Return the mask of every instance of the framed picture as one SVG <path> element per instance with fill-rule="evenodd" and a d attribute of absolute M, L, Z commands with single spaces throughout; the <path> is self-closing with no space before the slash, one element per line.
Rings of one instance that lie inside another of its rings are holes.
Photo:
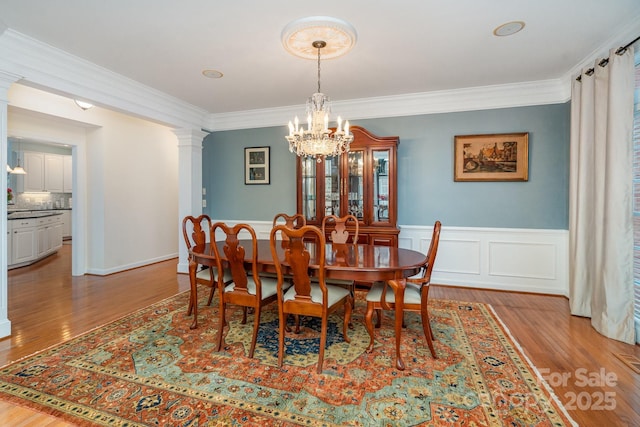
<path fill-rule="evenodd" d="M 245 148 L 245 185 L 254 184 L 270 184 L 270 147 L 251 147 L 249 148 Z"/>
<path fill-rule="evenodd" d="M 509 134 L 463 135 L 454 137 L 454 181 L 528 181 L 528 133 L 511 133 Z"/>

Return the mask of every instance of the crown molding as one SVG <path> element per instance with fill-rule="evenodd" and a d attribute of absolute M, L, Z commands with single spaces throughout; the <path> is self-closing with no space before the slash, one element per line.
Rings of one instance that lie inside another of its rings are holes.
<path fill-rule="evenodd" d="M 559 79 L 479 87 L 391 96 L 366 98 L 346 101 L 334 101 L 331 108 L 350 120 L 406 116 L 504 108 L 562 103 L 570 100 L 570 85 L 568 81 Z M 235 112 L 229 113 L 210 114 L 204 126 L 207 130 L 215 131 L 280 126 L 286 127 L 288 120 L 306 109 L 304 105 L 293 106 Z"/>
<path fill-rule="evenodd" d="M 22 77 L 19 83 L 29 86 L 40 88 L 65 96 L 82 98 L 95 104 L 104 106 L 169 126 L 200 129 L 206 117 L 207 112 L 181 100 L 127 78 L 97 65 L 10 29 L 6 29 L 0 36 L 0 71 Z"/>

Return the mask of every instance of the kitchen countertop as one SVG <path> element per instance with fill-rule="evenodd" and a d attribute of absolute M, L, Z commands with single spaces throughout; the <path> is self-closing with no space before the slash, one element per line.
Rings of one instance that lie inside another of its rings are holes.
<path fill-rule="evenodd" d="M 58 215 L 62 215 L 64 213 L 60 212 L 56 212 L 52 209 L 53 210 L 41 211 L 17 211 L 9 212 L 7 216 L 7 220 L 18 219 L 25 219 L 38 218 Z M 63 209 L 58 209 L 60 211 Z"/>

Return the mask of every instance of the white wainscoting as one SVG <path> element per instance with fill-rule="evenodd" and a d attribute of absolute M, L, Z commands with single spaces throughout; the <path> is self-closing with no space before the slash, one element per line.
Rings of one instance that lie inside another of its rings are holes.
<path fill-rule="evenodd" d="M 455 286 L 538 293 L 568 295 L 568 230 L 561 230 L 455 227 L 442 227 L 438 252 L 431 283 Z M 429 247 L 433 226 L 400 226 L 399 247 L 416 250 L 426 254 Z M 245 221 L 252 226 L 260 239 L 268 239 L 272 224 L 268 221 Z M 179 272 L 187 272 L 186 264 L 179 266 Z M 224 220 L 231 226 L 239 221 Z"/>
<path fill-rule="evenodd" d="M 568 295 L 568 230 L 450 227 L 442 227 L 438 253 L 432 276 L 432 283 L 489 289 Z M 400 226 L 399 247 L 427 252 L 431 239 L 432 226 Z"/>

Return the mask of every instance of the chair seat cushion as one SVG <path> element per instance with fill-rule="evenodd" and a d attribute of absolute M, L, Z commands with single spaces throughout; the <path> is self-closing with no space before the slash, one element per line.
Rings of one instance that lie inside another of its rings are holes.
<path fill-rule="evenodd" d="M 203 269 L 201 270 L 196 273 L 196 278 L 199 279 L 206 280 L 210 280 L 210 269 L 213 271 L 214 279 L 215 281 L 217 277 L 217 268 L 215 267 L 209 267 L 211 268 L 209 269 Z M 231 272 L 225 269 L 224 282 L 228 282 L 232 280 Z"/>
<path fill-rule="evenodd" d="M 412 283 L 406 283 L 404 298 L 404 304 L 420 304 L 421 302 L 420 286 Z M 383 282 L 375 282 L 367 294 L 366 301 L 379 302 L 381 299 L 383 288 L 386 284 Z M 387 285 L 386 298 L 386 303 L 395 303 L 395 295 L 392 287 Z"/>
<path fill-rule="evenodd" d="M 261 297 L 263 300 L 272 296 L 277 293 L 277 280 L 275 279 L 265 277 L 261 277 L 260 281 L 262 286 L 262 292 Z M 255 282 L 252 277 L 247 277 L 247 290 L 249 294 L 254 295 L 256 294 L 256 286 Z M 225 292 L 230 292 L 234 291 L 235 287 L 235 283 L 231 283 L 225 287 Z M 282 285 L 286 288 L 289 286 L 286 282 Z"/>
<path fill-rule="evenodd" d="M 327 285 L 328 297 L 328 306 L 331 307 L 339 301 L 346 296 L 350 294 L 349 290 L 340 286 Z M 322 304 L 322 291 L 319 284 L 315 283 L 311 283 L 311 298 L 314 303 Z M 290 287 L 284 295 L 283 299 L 286 301 L 293 300 L 296 294 L 294 287 Z"/>

